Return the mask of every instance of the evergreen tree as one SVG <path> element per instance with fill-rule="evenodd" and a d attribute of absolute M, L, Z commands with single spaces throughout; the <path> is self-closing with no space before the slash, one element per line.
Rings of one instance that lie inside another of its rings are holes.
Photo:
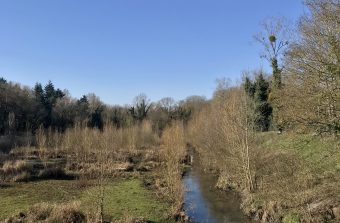
<path fill-rule="evenodd" d="M 0 84 L 6 84 L 7 82 L 7 80 L 2 77 L 0 77 Z"/>
<path fill-rule="evenodd" d="M 38 102 L 43 104 L 44 102 L 44 91 L 41 84 L 40 83 L 36 83 L 34 88 L 34 92 L 37 103 Z"/>
<path fill-rule="evenodd" d="M 254 98 L 255 90 L 255 84 L 251 81 L 249 77 L 245 76 L 247 77 L 245 77 L 244 88 L 246 92 L 249 97 Z"/>
<path fill-rule="evenodd" d="M 98 107 L 91 115 L 90 119 L 89 126 L 93 128 L 97 128 L 101 130 L 103 129 L 103 122 L 102 115 L 103 109 L 102 107 Z"/>
<path fill-rule="evenodd" d="M 254 108 L 254 119 L 255 129 L 259 131 L 268 131 L 270 126 L 271 116 L 272 112 L 272 108 L 268 102 L 268 97 L 269 85 L 268 81 L 265 80 L 262 73 L 260 73 L 256 78 L 255 84 L 254 103 L 255 107 Z"/>
<path fill-rule="evenodd" d="M 87 120 L 89 117 L 89 102 L 86 96 L 84 94 L 77 102 L 76 107 L 77 105 L 76 117 L 77 121 L 82 122 L 87 122 Z"/>
<path fill-rule="evenodd" d="M 271 86 L 272 91 L 274 91 L 280 89 L 281 89 L 282 85 L 282 69 L 280 69 L 278 65 L 278 61 L 277 58 L 273 58 L 271 62 L 272 70 L 273 79 L 272 80 L 272 88 Z"/>

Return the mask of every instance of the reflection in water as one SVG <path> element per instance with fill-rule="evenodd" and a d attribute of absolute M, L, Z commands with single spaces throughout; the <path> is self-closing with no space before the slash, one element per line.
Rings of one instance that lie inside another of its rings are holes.
<path fill-rule="evenodd" d="M 209 174 L 205 174 L 199 165 L 194 165 L 191 170 L 184 177 L 184 184 L 186 188 L 185 199 L 185 203 L 184 207 L 187 215 L 195 222 L 202 223 L 248 223 L 252 222 L 245 216 L 243 214 L 239 207 L 240 205 L 240 201 L 235 192 L 225 192 L 215 189 L 216 177 Z"/>

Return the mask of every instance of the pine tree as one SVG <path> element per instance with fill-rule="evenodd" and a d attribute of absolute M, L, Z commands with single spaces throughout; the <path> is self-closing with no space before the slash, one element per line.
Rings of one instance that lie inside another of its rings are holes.
<path fill-rule="evenodd" d="M 102 107 L 98 107 L 91 115 L 90 119 L 89 126 L 93 128 L 97 128 L 101 130 L 103 129 L 103 123 L 104 125 L 102 117 L 103 108 Z"/>
<path fill-rule="evenodd" d="M 36 83 L 34 89 L 35 97 L 37 102 L 42 103 L 44 103 L 44 92 L 41 84 L 40 83 Z"/>
<path fill-rule="evenodd" d="M 270 126 L 272 112 L 272 108 L 269 103 L 268 100 L 268 95 L 269 85 L 268 81 L 265 80 L 262 73 L 260 73 L 256 78 L 255 84 L 254 103 L 254 119 L 255 129 L 258 131 L 268 131 Z"/>
<path fill-rule="evenodd" d="M 245 79 L 244 88 L 246 92 L 249 97 L 254 98 L 255 90 L 255 84 L 251 81 L 249 77 L 246 76 Z"/>
<path fill-rule="evenodd" d="M 2 77 L 0 77 L 0 84 L 6 84 L 7 82 L 7 80 Z"/>
<path fill-rule="evenodd" d="M 76 115 L 78 120 L 76 120 L 82 122 L 86 121 L 87 123 L 87 118 L 88 120 L 90 114 L 89 113 L 89 103 L 88 98 L 84 95 L 78 100 L 77 101 L 77 115 Z"/>

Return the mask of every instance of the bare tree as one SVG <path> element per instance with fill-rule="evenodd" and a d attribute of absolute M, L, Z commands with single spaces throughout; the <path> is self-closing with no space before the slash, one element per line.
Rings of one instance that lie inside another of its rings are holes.
<path fill-rule="evenodd" d="M 283 101 L 281 103 L 282 108 L 281 115 L 284 121 L 291 125 L 298 125 L 305 128 L 310 128 L 315 130 L 320 133 L 325 132 L 335 133 L 340 131 L 340 111 L 339 107 L 340 89 L 340 6 L 339 1 L 331 0 L 307 0 L 306 4 L 309 10 L 300 20 L 299 28 L 300 34 L 300 38 L 291 45 L 288 52 L 286 60 L 286 69 L 284 77 L 285 88 L 283 89 L 282 96 Z"/>
<path fill-rule="evenodd" d="M 263 46 L 263 52 L 261 53 L 261 57 L 264 58 L 270 62 L 272 66 L 276 65 L 277 67 L 279 61 L 282 57 L 289 44 L 289 41 L 292 37 L 292 32 L 288 21 L 283 17 L 271 17 L 264 20 L 261 24 L 263 30 L 254 36 L 254 39 L 258 42 Z"/>
<path fill-rule="evenodd" d="M 152 105 L 150 102 L 150 101 L 145 94 L 140 94 L 134 98 L 133 105 L 129 110 L 131 114 L 136 120 L 141 121 L 145 119 Z"/>
<path fill-rule="evenodd" d="M 172 111 L 176 105 L 175 100 L 173 98 L 169 97 L 164 97 L 166 98 L 162 98 L 158 103 L 162 109 L 163 109 L 168 112 Z"/>
<path fill-rule="evenodd" d="M 289 23 L 285 18 L 281 17 L 276 18 L 272 17 L 265 20 L 261 23 L 263 31 L 254 36 L 255 40 L 260 43 L 263 47 L 263 52 L 261 53 L 261 57 L 266 59 L 270 64 L 272 68 L 272 81 L 271 85 L 270 92 L 268 99 L 272 106 L 273 110 L 273 126 L 281 130 L 282 128 L 282 124 L 281 120 L 278 115 L 280 108 L 278 100 L 280 100 L 279 91 L 282 87 L 282 72 L 283 68 L 282 61 L 290 42 L 289 41 L 293 39 L 293 35 Z"/>

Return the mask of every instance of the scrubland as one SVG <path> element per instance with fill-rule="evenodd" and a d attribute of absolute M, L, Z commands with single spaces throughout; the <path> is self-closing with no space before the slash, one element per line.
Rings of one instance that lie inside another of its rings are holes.
<path fill-rule="evenodd" d="M 179 219 L 182 206 L 182 198 L 183 190 L 181 182 L 182 168 L 181 163 L 185 156 L 186 150 L 183 126 L 180 122 L 174 123 L 166 129 L 161 137 L 153 131 L 150 123 L 146 121 L 128 128 L 115 128 L 108 124 L 102 130 L 94 129 L 78 125 L 61 133 L 41 128 L 36 132 L 35 147 L 17 147 L 8 154 L 2 154 L 0 174 L 1 178 L 0 189 L 1 200 L 0 209 L 0 218 L 5 222 L 35 222 L 39 221 L 56 222 L 144 222 L 148 221 L 157 222 L 172 222 Z"/>

